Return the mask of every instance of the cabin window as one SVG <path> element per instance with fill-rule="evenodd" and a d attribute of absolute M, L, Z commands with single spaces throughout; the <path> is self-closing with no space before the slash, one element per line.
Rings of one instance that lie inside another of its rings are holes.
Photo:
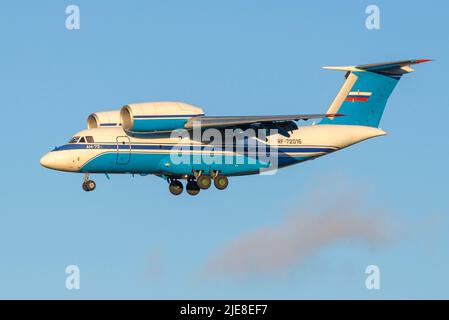
<path fill-rule="evenodd" d="M 92 136 L 87 136 L 85 137 L 87 142 L 88 143 L 94 143 L 94 140 Z"/>
<path fill-rule="evenodd" d="M 74 143 L 77 143 L 79 139 L 79 137 L 77 136 L 74 137 L 68 142 L 72 144 Z"/>
<path fill-rule="evenodd" d="M 84 137 L 81 137 L 78 142 L 79 143 L 86 143 L 86 141 Z"/>

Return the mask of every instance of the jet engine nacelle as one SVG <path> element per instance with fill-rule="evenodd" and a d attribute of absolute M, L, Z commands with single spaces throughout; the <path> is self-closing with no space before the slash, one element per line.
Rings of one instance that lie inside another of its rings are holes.
<path fill-rule="evenodd" d="M 143 133 L 144 132 L 164 132 L 173 130 L 183 128 L 185 124 L 190 118 L 205 115 L 201 108 L 191 105 L 179 102 L 151 102 L 149 103 L 144 103 L 130 104 L 123 107 L 120 112 L 122 125 L 125 130 L 131 132 Z"/>
<path fill-rule="evenodd" d="M 114 126 L 120 126 L 121 124 L 120 113 L 119 109 L 114 111 L 96 112 L 90 115 L 89 116 L 87 120 L 87 125 L 88 129 L 103 127 Z"/>

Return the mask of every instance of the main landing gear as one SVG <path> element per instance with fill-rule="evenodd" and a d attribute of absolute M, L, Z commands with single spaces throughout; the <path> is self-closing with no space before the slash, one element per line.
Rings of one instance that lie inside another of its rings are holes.
<path fill-rule="evenodd" d="M 208 189 L 211 185 L 211 177 L 207 175 L 200 175 L 197 179 L 197 184 L 199 188 L 204 190 Z"/>
<path fill-rule="evenodd" d="M 197 195 L 200 191 L 200 188 L 197 182 L 198 181 L 193 180 L 189 180 L 186 185 L 186 190 L 188 194 L 193 196 Z"/>
<path fill-rule="evenodd" d="M 93 180 L 89 180 L 89 174 L 85 174 L 83 180 L 82 187 L 84 191 L 88 192 L 92 191 L 96 188 L 96 184 Z"/>
<path fill-rule="evenodd" d="M 214 184 L 217 189 L 222 190 L 226 189 L 228 185 L 228 178 L 225 176 L 218 174 L 214 179 Z"/>
<path fill-rule="evenodd" d="M 187 181 L 186 186 L 186 190 L 188 194 L 193 196 L 199 194 L 199 191 L 209 189 L 212 184 L 212 180 L 213 178 L 214 186 L 219 190 L 223 190 L 227 188 L 228 184 L 228 179 L 226 176 L 222 175 L 217 172 L 214 172 L 210 175 L 203 174 L 200 172 L 194 172 L 193 176 L 186 177 Z M 167 180 L 169 183 L 169 191 L 174 195 L 180 195 L 183 191 L 183 184 L 178 180 L 174 178 L 168 178 Z"/>
<path fill-rule="evenodd" d="M 174 180 L 169 183 L 169 191 L 174 195 L 178 195 L 182 193 L 183 189 L 183 184 L 178 180 Z"/>

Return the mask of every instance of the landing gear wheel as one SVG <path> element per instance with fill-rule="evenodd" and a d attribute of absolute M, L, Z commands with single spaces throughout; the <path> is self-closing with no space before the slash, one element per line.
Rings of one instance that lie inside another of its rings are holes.
<path fill-rule="evenodd" d="M 201 176 L 197 178 L 197 184 L 199 188 L 204 190 L 208 189 L 211 185 L 211 180 L 210 176 L 206 175 L 201 175 Z"/>
<path fill-rule="evenodd" d="M 200 191 L 200 189 L 196 181 L 194 180 L 192 180 L 188 182 L 186 186 L 186 190 L 188 194 L 193 196 L 198 194 Z"/>
<path fill-rule="evenodd" d="M 183 186 L 181 182 L 177 180 L 173 180 L 169 185 L 169 190 L 173 195 L 177 195 L 181 194 L 183 190 Z"/>
<path fill-rule="evenodd" d="M 214 184 L 217 189 L 222 190 L 226 189 L 228 185 L 228 178 L 225 176 L 218 174 L 214 179 Z"/>
<path fill-rule="evenodd" d="M 85 191 L 90 192 L 88 191 L 93 191 L 96 187 L 96 183 L 92 180 L 88 180 L 88 181 L 83 182 L 82 186 Z"/>

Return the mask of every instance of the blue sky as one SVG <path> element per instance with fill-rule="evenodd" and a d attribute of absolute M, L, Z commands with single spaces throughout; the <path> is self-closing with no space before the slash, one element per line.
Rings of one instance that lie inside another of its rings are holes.
<path fill-rule="evenodd" d="M 449 93 L 446 86 L 449 50 L 447 18 L 449 7 L 446 1 L 435 1 L 423 6 L 404 1 L 313 1 L 254 1 L 75 1 L 3 1 L 0 5 L 0 32 L 2 41 L 1 76 L 3 139 L 0 226 L 0 298 L 195 298 L 268 298 L 272 299 L 327 298 L 449 298 L 449 278 L 446 270 L 449 262 L 448 177 L 447 128 Z M 274 176 L 256 176 L 233 178 L 227 191 L 208 190 L 197 197 L 171 197 L 163 180 L 156 177 L 113 176 L 109 182 L 104 176 L 95 177 L 97 188 L 92 194 L 81 190 L 81 175 L 50 171 L 39 166 L 39 158 L 50 149 L 67 141 L 72 134 L 84 128 L 89 113 L 116 108 L 131 102 L 177 100 L 200 105 L 208 115 L 256 115 L 324 112 L 342 83 L 344 74 L 320 69 L 325 65 L 348 65 L 410 58 L 432 58 L 437 60 L 420 66 L 401 80 L 390 99 L 380 126 L 389 134 L 311 162 L 281 170 Z M 338 199 L 323 197 L 317 201 L 315 193 L 323 190 L 330 196 L 341 195 L 360 201 L 357 214 L 381 217 L 388 226 L 388 243 L 375 246 L 355 238 L 327 243 L 288 267 L 270 274 L 256 274 L 245 278 L 201 276 L 212 256 L 243 235 L 281 224 L 288 213 L 307 214 L 324 205 L 338 205 Z M 81 30 L 68 31 L 65 27 L 65 7 L 77 3 L 81 12 Z M 366 265 L 377 264 L 381 271 L 381 289 L 369 291 L 364 287 Z M 65 266 L 76 263 L 81 269 L 81 290 L 65 289 Z M 372 3 L 380 6 L 381 30 L 365 29 L 365 8 Z"/>

